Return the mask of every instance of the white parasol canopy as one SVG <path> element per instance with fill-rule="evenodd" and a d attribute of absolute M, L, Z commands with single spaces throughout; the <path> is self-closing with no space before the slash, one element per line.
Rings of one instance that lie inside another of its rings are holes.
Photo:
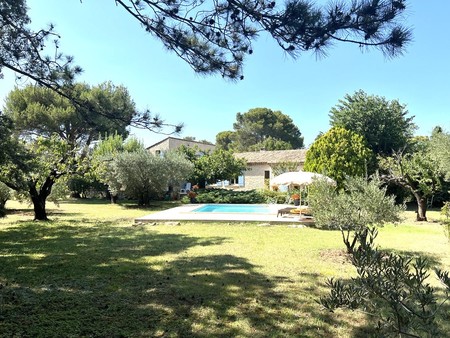
<path fill-rule="evenodd" d="M 289 185 L 289 186 L 293 185 L 303 187 L 301 186 L 306 186 L 312 184 L 315 179 L 324 179 L 331 184 L 337 184 L 334 180 L 324 175 L 316 173 L 310 172 L 300 171 L 295 172 L 286 172 L 275 177 L 271 181 L 271 186 L 285 185 Z"/>

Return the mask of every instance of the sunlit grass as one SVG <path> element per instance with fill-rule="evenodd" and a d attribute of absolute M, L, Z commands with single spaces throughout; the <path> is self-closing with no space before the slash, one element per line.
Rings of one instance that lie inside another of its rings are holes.
<path fill-rule="evenodd" d="M 286 225 L 265 226 L 255 223 L 183 223 L 179 226 L 162 224 L 135 226 L 133 219 L 174 205 L 159 204 L 147 209 L 138 209 L 129 204 L 117 205 L 96 201 L 72 201 L 60 204 L 59 208 L 49 204 L 48 209 L 51 221 L 46 223 L 32 222 L 33 214 L 26 205 L 9 202 L 6 207 L 15 211 L 0 221 L 0 335 L 22 337 L 100 336 L 115 337 L 333 337 L 365 336 L 366 317 L 361 313 L 338 311 L 337 315 L 323 311 L 317 303 L 318 298 L 328 292 L 324 282 L 331 277 L 351 278 L 355 272 L 344 253 L 340 234 L 335 231 L 290 227 Z M 434 266 L 450 269 L 450 245 L 439 223 L 416 223 L 409 220 L 398 226 L 389 225 L 380 230 L 378 242 L 381 247 L 410 255 L 421 255 L 429 258 Z M 408 220 L 414 214 L 406 213 Z"/>

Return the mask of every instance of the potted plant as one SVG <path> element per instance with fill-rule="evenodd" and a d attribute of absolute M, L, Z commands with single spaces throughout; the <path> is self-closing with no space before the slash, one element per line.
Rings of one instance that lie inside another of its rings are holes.
<path fill-rule="evenodd" d="M 293 193 L 291 196 L 292 200 L 293 198 L 294 204 L 295 206 L 299 206 L 300 204 L 300 194 L 298 193 Z"/>
<path fill-rule="evenodd" d="M 187 194 L 189 198 L 191 203 L 196 203 L 197 201 L 196 199 L 197 193 L 193 191 L 189 191 Z"/>

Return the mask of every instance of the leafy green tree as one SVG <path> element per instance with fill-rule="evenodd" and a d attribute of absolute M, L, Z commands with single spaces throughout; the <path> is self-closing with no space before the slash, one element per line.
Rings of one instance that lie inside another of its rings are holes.
<path fill-rule="evenodd" d="M 70 192 L 70 196 L 74 198 L 88 198 L 89 194 L 94 193 L 102 194 L 107 191 L 107 187 L 96 179 L 94 175 L 88 174 L 81 175 L 74 175 L 67 179 L 67 187 Z M 51 196 L 54 194 L 54 189 Z"/>
<path fill-rule="evenodd" d="M 144 150 L 135 152 L 125 152 L 119 153 L 113 161 L 113 171 L 120 186 L 120 188 L 128 197 L 137 199 L 139 205 L 148 205 L 152 199 L 159 198 L 167 191 L 168 187 L 178 185 L 189 177 L 193 167 L 192 163 L 181 154 L 174 152 L 166 152 L 163 157 L 154 155 Z"/>
<path fill-rule="evenodd" d="M 33 155 L 26 153 L 23 142 L 13 135 L 13 123 L 11 119 L 0 112 L 0 185 L 2 188 L 0 194 L 4 198 L 0 197 L 0 199 L 4 201 L 3 206 L 0 200 L 0 218 L 4 211 L 4 204 L 10 195 L 9 191 L 10 187 L 5 188 L 5 185 L 2 180 L 2 170 L 6 173 L 11 173 L 8 178 L 14 178 L 24 169 L 31 159 Z"/>
<path fill-rule="evenodd" d="M 450 134 L 443 131 L 443 130 L 439 128 L 434 130 L 430 139 L 430 146 L 429 148 L 430 154 L 433 159 L 439 166 L 442 172 L 445 174 L 446 178 L 450 180 Z"/>
<path fill-rule="evenodd" d="M 385 182 L 394 183 L 409 190 L 415 198 L 417 205 L 416 221 L 427 221 L 426 215 L 428 198 L 431 198 L 435 192 L 440 191 L 442 186 L 442 172 L 439 167 L 439 163 L 430 155 L 429 144 L 424 149 L 411 153 L 405 153 L 399 152 L 388 158 L 383 158 L 380 162 L 383 174 L 383 178 Z"/>
<path fill-rule="evenodd" d="M 319 173 L 323 173 L 336 180 L 338 186 L 342 186 L 344 181 L 347 176 L 363 176 L 367 174 L 367 168 L 373 157 L 371 150 L 367 147 L 364 138 L 360 135 L 354 132 L 341 127 L 333 127 L 326 133 L 316 139 L 307 152 L 304 166 L 304 170 Z"/>
<path fill-rule="evenodd" d="M 10 199 L 11 195 L 10 188 L 5 185 L 4 183 L 0 182 L 0 218 L 5 216 L 6 215 L 5 206 L 6 202 Z"/>
<path fill-rule="evenodd" d="M 329 115 L 332 127 L 337 126 L 342 127 L 357 133 L 365 138 L 367 145 L 375 155 L 390 155 L 395 151 L 403 150 L 406 147 L 417 126 L 412 122 L 414 117 L 407 117 L 408 112 L 405 105 L 400 104 L 397 100 L 390 101 L 383 97 L 366 94 L 364 91 L 360 90 L 351 95 L 346 95 L 344 99 L 339 101 L 339 104 L 332 108 Z"/>
<path fill-rule="evenodd" d="M 219 180 L 228 180 L 240 176 L 246 168 L 246 162 L 242 159 L 235 158 L 232 152 L 219 149 L 199 158 L 194 165 L 195 165 L 194 175 L 201 188 L 204 182 L 215 182 Z"/>
<path fill-rule="evenodd" d="M 21 151 L 13 161 L 0 165 L 0 181 L 17 192 L 20 198 L 31 200 L 34 208 L 34 212 L 35 220 L 47 220 L 46 207 L 46 201 L 51 193 L 53 185 L 63 176 L 73 169 L 75 164 L 79 157 L 68 144 L 62 141 L 53 134 L 51 137 L 47 138 L 40 136 L 35 138 L 32 142 L 22 143 L 16 142 L 21 146 L 17 149 Z"/>
<path fill-rule="evenodd" d="M 111 113 L 121 117 L 112 122 L 107 118 L 94 112 L 88 114 L 79 111 L 80 107 L 74 105 L 68 100 L 58 95 L 53 91 L 46 88 L 29 86 L 22 90 L 16 89 L 7 96 L 4 114 L 14 122 L 14 144 L 17 149 L 17 156 L 4 163 L 0 163 L 0 180 L 12 189 L 27 196 L 33 203 L 36 220 L 47 220 L 46 207 L 46 201 L 51 193 L 53 185 L 62 177 L 78 172 L 86 170 L 86 160 L 89 154 L 89 145 L 98 138 L 101 132 L 112 132 L 116 130 L 120 133 L 127 134 L 126 127 L 129 123 L 134 113 L 134 105 L 124 87 L 117 87 L 107 84 L 92 88 L 82 83 L 74 87 L 79 93 L 96 105 L 104 105 Z M 87 115 L 88 120 L 80 118 Z"/>
<path fill-rule="evenodd" d="M 219 142 L 219 148 L 237 151 L 252 151 L 264 149 L 269 150 L 296 149 L 303 147 L 303 138 L 299 130 L 295 125 L 290 117 L 278 111 L 273 111 L 267 108 L 254 108 L 245 113 L 236 113 L 236 123 L 233 123 L 234 132 L 223 132 L 218 134 L 216 138 Z"/>
<path fill-rule="evenodd" d="M 234 142 L 235 136 L 235 132 L 231 131 L 221 131 L 223 132 L 219 132 L 216 136 L 216 149 L 228 150 L 232 150 L 232 146 Z"/>
<path fill-rule="evenodd" d="M 181 147 L 177 150 L 194 165 L 193 172 L 189 179 L 192 182 L 199 185 L 200 188 L 204 188 L 207 182 L 215 182 L 219 180 L 228 180 L 240 176 L 246 168 L 246 164 L 245 160 L 234 157 L 233 152 L 221 149 L 216 149 L 212 152 L 200 152 L 198 148 L 194 147 Z"/>
<path fill-rule="evenodd" d="M 13 154 L 9 151 L 10 147 L 12 132 L 12 121 L 0 112 L 0 163 L 5 163 L 9 160 Z"/>
<path fill-rule="evenodd" d="M 395 222 L 400 220 L 400 213 L 404 210 L 404 206 L 399 206 L 395 204 L 395 197 L 386 195 L 386 187 L 382 188 L 380 179 L 376 176 L 369 181 L 359 177 L 349 177 L 345 182 L 344 189 L 339 190 L 325 180 L 317 180 L 310 186 L 308 200 L 314 216 L 315 223 L 319 228 L 335 229 L 340 231 L 348 253 L 352 253 L 355 247 L 358 243 L 365 242 L 369 231 L 370 227 L 382 226 L 386 222 Z"/>
<path fill-rule="evenodd" d="M 260 151 L 261 149 L 268 150 L 287 150 L 292 149 L 292 144 L 286 141 L 275 138 L 271 136 L 266 137 L 263 141 L 248 148 L 248 151 Z"/>

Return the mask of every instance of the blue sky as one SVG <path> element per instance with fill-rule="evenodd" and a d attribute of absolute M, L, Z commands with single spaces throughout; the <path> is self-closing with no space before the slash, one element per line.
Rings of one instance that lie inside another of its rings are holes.
<path fill-rule="evenodd" d="M 185 123 L 185 129 L 179 137 L 192 136 L 214 142 L 217 132 L 231 130 L 237 112 L 245 113 L 251 108 L 264 107 L 283 112 L 291 117 L 304 136 L 306 146 L 310 145 L 318 134 L 329 129 L 329 111 L 346 95 L 361 89 L 370 94 L 382 96 L 390 100 L 395 99 L 406 105 L 410 116 L 415 115 L 414 121 L 419 127 L 417 135 L 429 135 L 434 126 L 439 125 L 450 130 L 450 39 L 447 34 L 450 9 L 450 0 L 410 1 L 406 19 L 407 25 L 413 29 L 414 39 L 403 56 L 393 59 L 387 59 L 377 50 L 361 50 L 358 46 L 338 44 L 328 50 L 328 57 L 319 59 L 312 53 L 305 53 L 295 60 L 285 54 L 266 35 L 261 35 L 254 47 L 254 54 L 246 59 L 245 80 L 237 82 L 226 81 L 219 76 L 202 76 L 195 74 L 188 64 L 163 48 L 162 44 L 139 27 L 138 23 L 121 8 L 115 6 L 114 1 L 82 0 L 28 0 L 29 12 L 33 26 L 40 27 L 53 23 L 57 32 L 61 35 L 61 51 L 75 57 L 75 62 L 83 68 L 85 72 L 77 79 L 93 85 L 110 80 L 114 83 L 126 86 L 139 109 L 148 109 L 159 114 L 169 123 Z M 167 137 L 149 131 L 131 130 L 147 146 Z M 15 86 L 14 75 L 5 70 L 5 78 L 0 81 L 0 101 Z"/>

